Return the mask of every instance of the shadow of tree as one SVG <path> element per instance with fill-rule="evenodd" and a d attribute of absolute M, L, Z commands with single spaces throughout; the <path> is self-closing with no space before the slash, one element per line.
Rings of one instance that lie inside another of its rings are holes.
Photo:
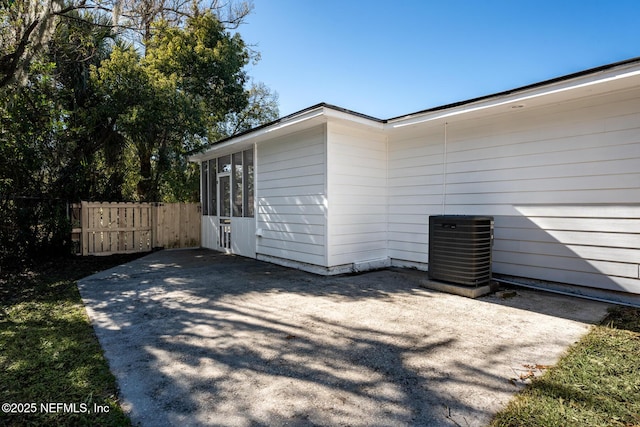
<path fill-rule="evenodd" d="M 130 410 L 133 421 L 146 425 L 417 425 L 484 425 L 518 388 L 509 381 L 513 367 L 545 357 L 538 348 L 542 332 L 535 330 L 535 320 L 496 326 L 498 319 L 520 319 L 518 309 L 503 306 L 491 318 L 482 310 L 474 312 L 481 304 L 493 308 L 499 303 L 468 300 L 421 289 L 399 272 L 389 270 L 355 276 L 323 277 L 239 257 L 201 250 L 158 253 L 81 281 L 79 286 L 98 336 L 121 387 L 125 410 Z M 558 347 L 566 343 L 558 338 Z"/>

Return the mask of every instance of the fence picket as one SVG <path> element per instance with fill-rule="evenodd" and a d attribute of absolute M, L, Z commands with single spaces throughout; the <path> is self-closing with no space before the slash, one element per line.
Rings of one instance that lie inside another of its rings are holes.
<path fill-rule="evenodd" d="M 133 216 L 133 208 L 128 206 L 124 206 L 125 214 L 126 218 L 123 225 L 125 229 L 134 227 Z M 131 251 L 133 247 L 133 233 L 127 232 L 123 230 L 124 242 L 124 251 Z"/>
<path fill-rule="evenodd" d="M 71 212 L 74 225 L 71 237 L 78 254 L 83 255 L 108 255 L 118 253 L 149 252 L 157 247 L 173 248 L 196 247 L 200 246 L 200 207 L 198 203 L 104 203 L 83 201 L 72 206 Z"/>

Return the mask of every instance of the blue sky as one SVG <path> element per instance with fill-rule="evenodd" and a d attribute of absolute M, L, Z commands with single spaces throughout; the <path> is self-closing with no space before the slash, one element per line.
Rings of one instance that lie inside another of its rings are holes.
<path fill-rule="evenodd" d="M 264 83 L 279 94 L 280 112 L 283 116 L 321 102 L 325 102 L 383 119 L 506 90 L 640 55 L 640 1 L 490 0 L 395 1 L 359 0 L 254 0 L 254 11 L 239 30 L 244 40 L 262 54 L 259 64 L 248 66 L 248 72 L 253 79 Z"/>

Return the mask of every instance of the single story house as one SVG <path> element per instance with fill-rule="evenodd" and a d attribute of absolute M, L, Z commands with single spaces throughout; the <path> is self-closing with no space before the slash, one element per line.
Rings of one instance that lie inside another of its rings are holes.
<path fill-rule="evenodd" d="M 428 269 L 429 215 L 451 214 L 494 216 L 493 272 L 500 277 L 522 283 L 611 299 L 621 297 L 640 303 L 640 57 L 491 95 L 384 120 L 322 103 L 213 144 L 190 159 L 201 164 L 202 222 L 202 246 L 322 274 L 334 274 L 392 266 Z"/>

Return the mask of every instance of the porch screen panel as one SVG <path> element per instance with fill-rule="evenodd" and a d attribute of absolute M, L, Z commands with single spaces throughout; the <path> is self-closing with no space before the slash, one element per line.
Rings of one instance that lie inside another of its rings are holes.
<path fill-rule="evenodd" d="M 206 161 L 201 163 L 201 177 L 202 181 L 201 188 L 202 186 L 201 193 L 201 199 L 202 215 L 209 215 L 208 204 L 208 184 L 209 180 L 208 173 L 208 162 Z"/>
<path fill-rule="evenodd" d="M 243 158 L 244 172 L 243 182 L 244 184 L 244 217 L 254 217 L 254 166 L 253 149 L 243 151 L 244 160 Z"/>
<path fill-rule="evenodd" d="M 217 175 L 217 163 L 216 159 L 214 159 L 209 161 L 209 166 L 208 170 L 209 176 L 209 186 L 208 205 L 208 209 L 209 215 L 213 216 L 217 215 Z"/>
<path fill-rule="evenodd" d="M 217 172 L 220 173 L 226 173 L 231 172 L 232 168 L 231 161 L 231 157 L 230 155 L 226 155 L 219 158 L 218 159 L 218 165 Z"/>
<path fill-rule="evenodd" d="M 219 211 L 221 217 L 227 217 L 231 216 L 231 198 L 230 194 L 231 190 L 230 181 L 230 177 L 228 175 L 219 177 L 220 193 L 220 207 Z"/>
<path fill-rule="evenodd" d="M 232 166 L 232 187 L 233 209 L 233 217 L 243 217 L 243 169 L 242 152 L 233 153 Z"/>

